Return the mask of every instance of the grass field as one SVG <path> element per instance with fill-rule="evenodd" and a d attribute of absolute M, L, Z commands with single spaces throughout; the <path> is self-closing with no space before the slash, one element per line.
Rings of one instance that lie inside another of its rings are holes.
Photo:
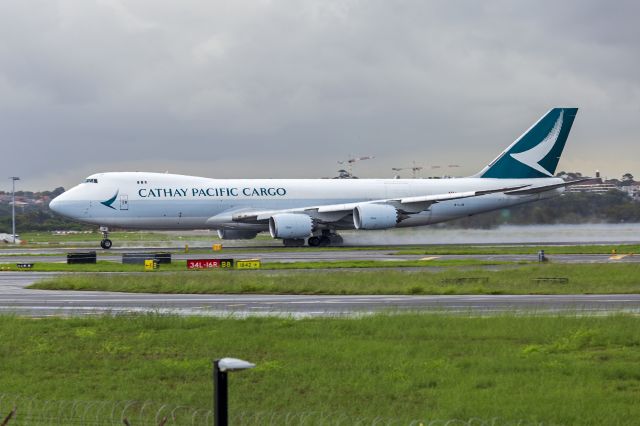
<path fill-rule="evenodd" d="M 620 254 L 631 254 L 640 253 L 640 245 L 630 244 L 623 244 L 621 245 L 539 245 L 535 246 L 521 245 L 502 245 L 480 246 L 456 245 L 399 248 L 396 254 L 403 255 L 463 255 L 476 254 L 481 255 L 485 254 L 489 255 L 512 254 L 534 254 L 543 249 L 547 255 L 560 254 L 610 254 L 614 252 Z"/>
<path fill-rule="evenodd" d="M 297 412 L 323 411 L 340 415 L 394 418 L 408 422 L 413 419 L 502 419 L 497 423 L 522 421 L 549 424 L 636 424 L 640 414 L 640 318 L 631 316 L 589 317 L 559 316 L 502 316 L 483 318 L 442 315 L 380 315 L 358 319 L 313 319 L 251 318 L 245 320 L 151 316 L 29 319 L 0 315 L 0 388 L 3 392 L 52 399 L 107 400 L 151 400 L 208 409 L 211 405 L 211 359 L 229 355 L 257 363 L 257 368 L 230 377 L 230 411 Z"/>
<path fill-rule="evenodd" d="M 513 245 L 453 245 L 393 246 L 386 245 L 347 247 L 324 247 L 311 249 L 317 251 L 356 250 L 398 250 L 398 254 L 435 255 L 458 254 L 534 254 L 542 249 L 548 254 L 609 254 L 614 250 L 619 253 L 640 253 L 640 245 L 634 244 L 604 245 L 537 245 L 533 246 Z M 220 240 L 215 232 L 201 234 L 172 232 L 126 231 L 110 232 L 110 237 L 114 242 L 116 247 L 133 246 L 137 243 L 141 246 L 157 243 L 162 245 L 170 243 L 174 246 L 179 246 L 186 241 L 196 242 L 200 245 L 209 245 L 215 243 L 221 243 L 225 245 L 226 241 Z M 27 242 L 26 247 L 47 245 L 78 246 L 90 246 L 98 250 L 101 234 L 97 232 L 70 234 L 56 234 L 44 232 L 21 233 L 20 238 Z M 287 248 L 280 246 L 279 242 L 264 234 L 260 234 L 252 244 L 249 240 L 246 244 L 251 245 L 257 243 L 273 245 L 272 250 L 288 251 L 311 250 L 307 248 Z M 0 248 L 14 248 L 14 246 L 7 244 L 0 244 Z M 246 249 L 236 249 L 229 247 L 229 250 L 241 252 Z"/>
<path fill-rule="evenodd" d="M 30 243 L 45 243 L 58 244 L 78 242 L 90 242 L 99 243 L 101 236 L 101 232 L 86 232 L 62 234 L 56 234 L 49 232 L 30 232 L 20 234 L 20 239 Z M 121 232 L 110 232 L 110 238 L 119 241 L 168 241 L 176 238 L 174 235 L 162 233 L 148 232 L 130 232 L 125 231 Z M 212 238 L 216 235 L 212 233 Z"/>
<path fill-rule="evenodd" d="M 155 232 L 142 231 L 118 231 L 109 233 L 109 238 L 114 242 L 114 246 L 123 247 L 170 245 L 176 247 L 183 246 L 186 242 L 205 246 L 221 242 L 216 233 L 217 232 L 203 233 Z M 20 233 L 20 238 L 23 242 L 19 247 L 41 247 L 46 246 L 89 247 L 100 250 L 99 243 L 102 237 L 100 232 L 86 232 L 63 234 L 56 234 L 49 232 L 32 232 Z M 265 236 L 258 236 L 257 241 L 273 242 L 272 238 Z M 0 249 L 5 248 L 9 249 L 16 247 L 10 244 L 0 244 Z"/>
<path fill-rule="evenodd" d="M 366 268 L 433 267 L 449 267 L 489 266 L 526 264 L 530 262 L 514 262 L 472 259 L 462 259 L 402 260 L 393 258 L 386 261 L 352 260 L 344 261 L 302 262 L 275 262 L 263 263 L 261 269 L 268 270 L 324 269 Z M 18 263 L 0 263 L 0 271 L 62 272 L 141 272 L 145 270 L 143 265 L 124 264 L 106 261 L 98 261 L 94 264 L 70 264 L 59 262 L 34 262 L 31 268 L 26 269 L 18 266 Z M 170 264 L 161 264 L 157 271 L 183 271 L 191 273 L 201 273 L 206 271 L 187 270 L 186 260 L 175 260 Z M 224 258 L 225 256 L 216 255 L 215 258 Z"/>
<path fill-rule="evenodd" d="M 226 293 L 230 294 L 247 293 L 278 294 L 386 294 L 581 294 L 640 293 L 640 264 L 631 263 L 627 264 L 552 264 L 503 267 L 496 270 L 476 269 L 469 266 L 461 268 L 444 268 L 429 272 L 426 268 L 416 271 L 383 270 L 367 271 L 330 271 L 324 270 L 303 272 L 289 271 L 227 271 L 223 270 L 159 274 L 153 273 L 130 275 L 116 275 L 72 274 L 59 276 L 34 284 L 30 288 L 45 289 L 90 290 L 156 293 Z M 537 278 L 568 278 L 568 283 L 536 281 Z"/>

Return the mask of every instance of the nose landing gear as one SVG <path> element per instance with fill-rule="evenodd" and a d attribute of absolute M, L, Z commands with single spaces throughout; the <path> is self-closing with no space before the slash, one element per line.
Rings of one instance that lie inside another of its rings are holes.
<path fill-rule="evenodd" d="M 100 227 L 100 230 L 102 234 L 102 241 L 100 242 L 100 246 L 104 249 L 110 249 L 112 246 L 112 241 L 108 238 L 109 232 L 108 227 Z"/>

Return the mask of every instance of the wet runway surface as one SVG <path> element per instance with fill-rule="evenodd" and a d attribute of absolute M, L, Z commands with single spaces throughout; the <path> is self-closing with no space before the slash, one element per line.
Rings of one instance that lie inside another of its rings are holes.
<path fill-rule="evenodd" d="M 315 250 L 310 248 L 291 251 L 284 249 L 260 249 L 252 248 L 251 250 L 235 251 L 226 251 L 203 253 L 185 253 L 181 251 L 172 251 L 172 258 L 176 260 L 216 258 L 233 258 L 238 259 L 259 258 L 264 262 L 291 262 L 348 261 L 359 260 L 382 261 L 418 260 L 426 258 L 443 260 L 462 259 L 472 259 L 486 261 L 504 261 L 508 262 L 527 261 L 537 261 L 537 253 L 533 249 L 531 254 L 511 254 L 435 255 L 429 255 L 427 247 L 422 255 L 412 255 L 396 254 L 399 249 L 379 250 Z M 0 255 L 0 263 L 66 262 L 66 252 L 83 251 L 87 250 L 40 249 L 24 250 L 1 250 Z M 611 254 L 567 254 L 563 255 L 546 255 L 550 260 L 556 263 L 581 263 L 640 262 L 640 256 L 622 254 L 612 258 Z M 167 249 L 132 249 L 113 251 L 97 250 L 98 260 L 120 262 L 124 253 L 165 251 Z"/>
<path fill-rule="evenodd" d="M 107 313 L 155 312 L 188 315 L 246 316 L 251 315 L 279 315 L 299 317 L 358 315 L 379 312 L 441 312 L 464 313 L 483 315 L 510 312 L 536 313 L 571 312 L 594 314 L 613 311 L 640 312 L 640 295 L 480 295 L 458 296 L 335 296 L 243 295 L 185 295 L 71 291 L 29 290 L 25 287 L 36 281 L 54 276 L 59 273 L 15 272 L 0 272 L 0 313 L 12 313 L 29 316 L 70 315 L 91 315 Z"/>
<path fill-rule="evenodd" d="M 18 272 L 0 272 L 0 312 L 34 316 L 61 315 L 89 315 L 105 313 L 151 312 L 172 313 L 182 315 L 289 315 L 297 317 L 353 315 L 389 311 L 448 312 L 483 314 L 506 312 L 543 312 L 576 311 L 590 313 L 620 311 L 640 312 L 640 295 L 517 295 L 421 296 L 333 296 L 243 295 L 174 295 L 106 292 L 29 290 L 27 286 L 39 280 L 54 276 L 60 273 Z M 239 252 L 234 250 L 203 253 L 189 253 L 173 250 L 172 257 L 176 260 L 212 258 L 259 258 L 264 262 L 293 262 L 370 260 L 387 261 L 417 260 L 426 258 L 443 260 L 462 259 L 515 262 L 537 260 L 537 253 L 532 249 L 532 254 L 518 255 L 429 255 L 427 246 L 423 255 L 397 255 L 397 248 L 385 250 L 315 250 L 310 248 L 295 250 L 253 247 Z M 0 263 L 66 262 L 66 252 L 77 251 L 60 248 L 36 249 L 18 248 L 0 251 Z M 615 263 L 640 262 L 640 256 L 624 255 L 614 257 L 606 254 L 552 255 L 548 257 L 555 263 Z M 130 249 L 97 250 L 99 260 L 121 262 L 122 253 L 163 251 L 167 249 Z"/>

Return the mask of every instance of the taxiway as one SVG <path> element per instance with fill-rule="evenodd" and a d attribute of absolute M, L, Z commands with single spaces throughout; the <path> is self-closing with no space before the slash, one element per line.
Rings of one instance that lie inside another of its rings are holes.
<path fill-rule="evenodd" d="M 427 248 L 424 254 L 416 255 L 398 254 L 398 249 L 382 250 L 321 250 L 307 249 L 293 250 L 268 248 L 270 249 L 255 249 L 239 251 L 225 251 L 204 253 L 200 252 L 196 253 L 172 252 L 172 258 L 176 260 L 216 258 L 258 258 L 265 262 L 321 262 L 365 260 L 372 261 L 393 261 L 429 259 L 449 260 L 458 259 L 471 259 L 485 261 L 518 262 L 523 261 L 537 261 L 537 254 L 534 249 L 530 254 L 476 254 L 454 255 L 430 255 Z M 66 252 L 73 252 L 78 250 L 47 249 L 49 250 L 4 250 L 0 251 L 0 263 L 66 262 Z M 640 256 L 628 255 L 623 254 L 613 257 L 609 254 L 559 254 L 546 256 L 555 263 L 595 263 L 622 262 L 640 262 Z M 121 262 L 122 253 L 149 252 L 156 252 L 169 251 L 159 247 L 158 249 L 146 249 L 115 251 L 97 250 L 98 260 L 114 262 Z"/>
<path fill-rule="evenodd" d="M 32 283 L 53 276 L 58 273 L 16 272 L 0 272 L 0 312 L 29 316 L 114 314 L 143 312 L 154 312 L 181 315 L 241 316 L 258 315 L 274 315 L 299 317 L 360 315 L 382 312 L 436 312 L 467 313 L 481 315 L 510 312 L 535 313 L 573 312 L 590 314 L 615 311 L 640 312 L 640 295 L 480 295 L 458 296 L 329 296 L 287 295 L 190 295 L 36 290 L 25 288 Z"/>

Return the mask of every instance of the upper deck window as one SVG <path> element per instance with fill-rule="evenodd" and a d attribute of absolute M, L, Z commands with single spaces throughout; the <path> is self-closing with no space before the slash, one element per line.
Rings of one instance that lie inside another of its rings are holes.
<path fill-rule="evenodd" d="M 87 178 L 85 181 L 85 183 L 98 183 L 98 180 L 93 178 Z"/>

